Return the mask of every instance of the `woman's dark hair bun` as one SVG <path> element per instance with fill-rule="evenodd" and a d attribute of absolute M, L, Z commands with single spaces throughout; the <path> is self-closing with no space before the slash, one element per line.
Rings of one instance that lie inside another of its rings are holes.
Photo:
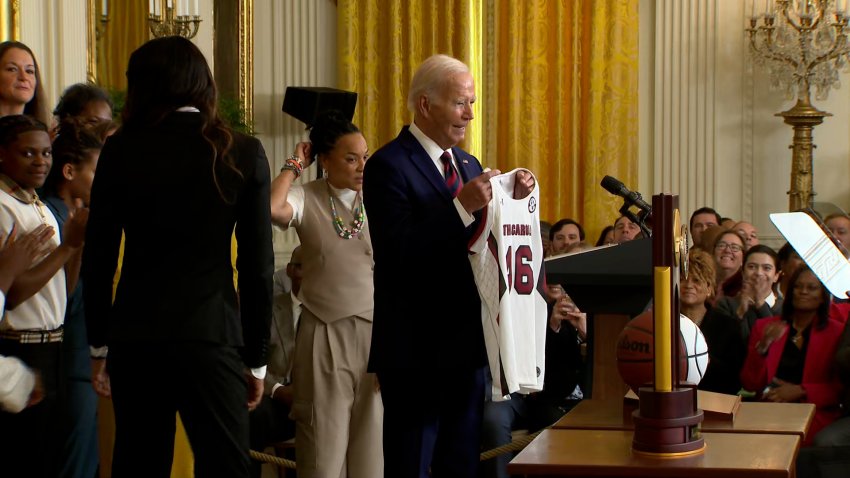
<path fill-rule="evenodd" d="M 320 155 L 325 154 L 331 151 L 340 137 L 353 133 L 359 133 L 360 131 L 348 118 L 345 114 L 338 110 L 333 109 L 325 111 L 318 116 L 315 122 L 310 129 L 309 137 L 312 144 L 312 151 L 314 158 Z"/>

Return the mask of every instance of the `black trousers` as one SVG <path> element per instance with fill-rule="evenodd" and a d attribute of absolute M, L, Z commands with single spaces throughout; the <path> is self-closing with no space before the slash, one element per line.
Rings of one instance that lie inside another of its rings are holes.
<path fill-rule="evenodd" d="M 196 477 L 249 477 L 249 455 L 247 391 L 243 364 L 235 348 L 216 344 L 195 342 L 170 343 L 111 343 L 107 365 L 111 382 L 116 428 L 112 476 L 118 478 L 130 476 L 169 477 L 172 463 L 177 411 L 181 416 L 194 456 Z"/>
<path fill-rule="evenodd" d="M 59 451 L 62 443 L 60 405 L 64 395 L 64 381 L 60 372 L 62 343 L 34 344 L 22 344 L 12 341 L 0 340 L 0 354 L 7 356 L 15 356 L 39 374 L 44 390 L 44 397 L 41 402 L 16 414 L 0 412 L 0 477 L 55 477 L 58 470 Z"/>
<path fill-rule="evenodd" d="M 476 476 L 479 459 L 486 368 L 471 370 L 394 371 L 378 373 L 384 407 L 384 478 L 471 478 Z"/>

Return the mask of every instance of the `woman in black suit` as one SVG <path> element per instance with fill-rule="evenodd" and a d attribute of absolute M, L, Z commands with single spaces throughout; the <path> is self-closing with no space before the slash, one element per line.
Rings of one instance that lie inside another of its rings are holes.
<path fill-rule="evenodd" d="M 176 412 L 180 412 L 195 458 L 195 476 L 249 476 L 248 411 L 261 400 L 271 313 L 273 260 L 269 203 L 269 168 L 260 141 L 233 132 L 223 124 L 216 110 L 216 87 L 204 56 L 190 41 L 176 36 L 149 41 L 131 55 L 127 71 L 128 91 L 121 129 L 106 142 L 91 193 L 91 217 L 86 237 L 88 249 L 84 255 L 85 305 L 92 356 L 104 357 L 108 344 L 108 361 L 97 360 L 93 368 L 93 385 L 102 394 L 112 393 L 116 424 L 113 476 L 170 476 Z M 238 245 L 239 301 L 234 286 L 230 249 L 234 227 Z M 123 231 L 125 239 L 122 272 L 112 303 L 112 286 Z"/>

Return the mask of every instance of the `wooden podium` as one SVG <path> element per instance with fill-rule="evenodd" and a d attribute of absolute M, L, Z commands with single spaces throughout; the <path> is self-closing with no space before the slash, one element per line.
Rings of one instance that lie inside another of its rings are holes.
<path fill-rule="evenodd" d="M 581 310 L 588 314 L 588 359 L 592 373 L 592 385 L 589 397 L 596 399 L 613 399 L 622 397 L 628 388 L 620 377 L 617 369 L 616 348 L 619 335 L 628 321 L 646 309 L 652 299 L 652 241 L 648 238 L 567 255 L 553 257 L 546 260 L 546 275 L 548 284 L 560 284 Z"/>

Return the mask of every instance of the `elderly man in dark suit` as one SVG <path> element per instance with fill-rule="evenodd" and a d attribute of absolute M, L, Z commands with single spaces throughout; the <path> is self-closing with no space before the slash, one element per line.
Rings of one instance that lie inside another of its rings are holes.
<path fill-rule="evenodd" d="M 500 171 L 483 172 L 477 159 L 455 146 L 464 139 L 466 126 L 473 119 L 474 81 L 466 64 L 445 55 L 435 55 L 424 61 L 413 78 L 406 106 L 414 113 L 414 121 L 371 157 L 364 172 L 364 197 L 375 252 L 375 311 L 369 368 L 378 374 L 384 406 L 385 477 L 475 476 L 479 450 L 486 358 L 482 329 L 481 304 L 467 253 L 467 242 L 479 222 L 475 214 L 487 205 L 492 195 L 489 179 Z M 534 187 L 531 175 L 521 176 L 515 194 L 522 197 Z"/>

